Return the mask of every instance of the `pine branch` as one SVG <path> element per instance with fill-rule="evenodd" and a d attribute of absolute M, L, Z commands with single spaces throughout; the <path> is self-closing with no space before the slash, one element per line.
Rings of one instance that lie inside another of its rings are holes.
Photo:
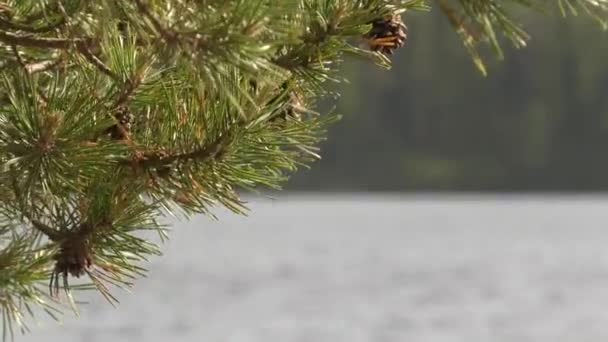
<path fill-rule="evenodd" d="M 91 46 L 98 46 L 99 43 L 92 39 L 88 38 L 74 38 L 70 39 L 56 38 L 40 38 L 29 35 L 20 35 L 4 31 L 0 31 L 0 41 L 13 46 L 19 46 L 46 49 L 56 49 L 67 50 L 73 47 L 89 61 L 93 65 L 104 74 L 115 80 L 118 80 L 118 76 L 97 57 L 91 50 Z M 46 62 L 42 65 L 33 65 L 29 67 L 25 66 L 26 70 L 38 71 L 42 71 L 52 66 L 53 62 Z"/>
<path fill-rule="evenodd" d="M 503 59 L 503 50 L 500 41 L 500 35 L 507 39 L 517 48 L 525 47 L 530 38 L 528 34 L 520 24 L 516 22 L 514 16 L 511 12 L 518 7 L 541 12 L 548 12 L 555 2 L 516 0 L 501 1 L 497 0 L 460 0 L 456 1 L 444 0 L 437 0 L 439 7 L 460 37 L 477 67 L 484 75 L 487 73 L 483 58 L 478 50 L 479 46 L 484 43 L 490 46 L 498 58 Z M 608 10 L 608 0 L 556 0 L 563 16 L 570 14 L 577 15 L 582 11 L 602 24 L 605 29 L 607 28 Z"/>
<path fill-rule="evenodd" d="M 15 328 L 23 333 L 29 330 L 26 321 L 26 315 L 33 316 L 32 305 L 40 307 L 49 315 L 56 320 L 59 313 L 56 302 L 44 293 L 38 285 L 39 280 L 47 278 L 46 269 L 50 261 L 48 253 L 44 253 L 31 248 L 32 240 L 26 236 L 15 236 L 8 245 L 0 249 L 0 313 L 2 317 L 2 334 L 3 340 L 14 337 Z"/>
<path fill-rule="evenodd" d="M 60 236 L 57 232 L 50 227 L 36 219 L 31 219 L 31 222 L 35 229 L 39 231 L 52 241 L 58 242 L 57 241 L 59 240 Z"/>
<path fill-rule="evenodd" d="M 25 68 L 29 74 L 33 74 L 43 72 L 49 71 L 58 67 L 62 64 L 63 60 L 61 58 L 57 58 L 53 60 L 45 60 L 37 62 L 31 63 L 25 65 Z"/>
<path fill-rule="evenodd" d="M 230 136 L 226 134 L 221 136 L 212 142 L 204 144 L 203 146 L 190 152 L 170 154 L 164 153 L 144 153 L 140 156 L 136 156 L 136 160 L 123 160 L 122 163 L 126 165 L 131 165 L 135 164 L 135 168 L 141 168 L 145 169 L 162 167 L 177 162 L 183 163 L 190 161 L 195 161 L 199 163 L 203 163 L 216 157 L 221 154 L 230 140 Z"/>
<path fill-rule="evenodd" d="M 108 76 L 112 79 L 116 81 L 120 80 L 119 76 L 115 73 L 107 66 L 90 50 L 89 46 L 82 44 L 77 45 L 79 51 L 86 59 L 88 61 L 104 74 Z"/>
<path fill-rule="evenodd" d="M 91 45 L 91 39 L 87 38 L 74 38 L 70 39 L 47 37 L 39 37 L 29 34 L 17 34 L 6 31 L 0 31 L 0 41 L 8 45 L 14 45 L 33 48 L 50 49 L 68 49 L 74 46 L 86 47 Z"/>

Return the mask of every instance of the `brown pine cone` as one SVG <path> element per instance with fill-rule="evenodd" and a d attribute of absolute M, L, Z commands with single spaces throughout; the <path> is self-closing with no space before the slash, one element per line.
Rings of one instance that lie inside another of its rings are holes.
<path fill-rule="evenodd" d="M 127 139 L 130 133 L 132 124 L 134 119 L 133 115 L 127 108 L 121 107 L 114 116 L 118 122 L 114 125 L 108 128 L 105 133 L 109 135 L 112 139 L 117 140 L 123 140 Z"/>
<path fill-rule="evenodd" d="M 392 55 L 396 49 L 401 47 L 404 45 L 407 38 L 407 28 L 403 22 L 399 14 L 396 14 L 391 17 L 375 20 L 371 22 L 372 28 L 365 36 L 371 50 L 374 51 L 378 51 L 387 55 Z"/>

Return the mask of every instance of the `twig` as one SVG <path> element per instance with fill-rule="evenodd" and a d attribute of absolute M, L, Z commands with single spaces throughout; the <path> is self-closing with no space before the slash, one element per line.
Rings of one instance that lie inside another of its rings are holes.
<path fill-rule="evenodd" d="M 47 71 L 52 69 L 55 67 L 60 65 L 63 61 L 61 58 L 58 58 L 54 60 L 46 60 L 34 63 L 27 64 L 25 67 L 28 73 L 33 74 L 35 73 Z"/>
<path fill-rule="evenodd" d="M 16 59 L 18 63 L 22 68 L 27 70 L 26 65 L 26 64 L 21 57 L 16 45 L 12 44 L 14 45 L 11 45 L 11 49 L 16 58 Z"/>
<path fill-rule="evenodd" d="M 72 39 L 58 38 L 45 38 L 35 37 L 30 34 L 17 34 L 0 30 L 0 41 L 8 45 L 16 45 L 26 47 L 53 49 L 67 49 L 74 45 L 83 44 L 87 45 L 91 42 L 91 38 L 76 38 Z"/>
<path fill-rule="evenodd" d="M 158 154 L 148 155 L 144 154 L 143 158 L 135 161 L 136 165 L 145 168 L 165 166 L 177 161 L 185 162 L 191 160 L 198 160 L 200 163 L 214 158 L 221 154 L 231 136 L 227 134 L 222 136 L 221 136 L 211 143 L 203 147 L 190 152 L 165 155 Z M 122 163 L 126 165 L 132 165 L 134 162 L 131 158 L 128 160 L 123 160 Z"/>
<path fill-rule="evenodd" d="M 88 62 L 92 64 L 100 71 L 114 80 L 118 82 L 120 81 L 119 76 L 115 73 L 107 66 L 91 51 L 87 45 L 83 44 L 78 44 L 77 47 L 78 51 L 83 55 Z"/>
<path fill-rule="evenodd" d="M 218 138 L 218 139 L 207 146 L 187 153 L 181 154 L 171 155 L 164 158 L 159 159 L 158 162 L 162 165 L 167 165 L 179 160 L 181 161 L 196 160 L 203 161 L 214 158 L 216 156 L 222 151 L 225 146 L 225 144 L 228 140 L 228 134 L 223 136 Z"/>
<path fill-rule="evenodd" d="M 460 16 L 454 8 L 450 6 L 446 0 L 438 0 L 439 4 L 439 7 L 444 14 L 447 18 L 451 25 L 457 30 L 459 30 L 475 41 L 481 40 L 481 35 L 479 31 L 470 25 L 466 23 L 464 19 Z"/>
<path fill-rule="evenodd" d="M 56 66 L 61 62 L 60 58 L 53 60 L 44 60 L 39 62 L 31 63 L 26 63 L 21 56 L 21 55 L 16 45 L 12 45 L 11 48 L 12 51 L 15 56 L 17 63 L 29 74 L 50 70 L 52 68 Z"/>
<path fill-rule="evenodd" d="M 128 104 L 132 97 L 135 91 L 141 84 L 142 79 L 140 75 L 136 75 L 133 79 L 129 79 L 125 84 L 125 86 L 122 91 L 120 95 L 117 99 L 113 105 L 114 109 L 118 109 Z"/>
<path fill-rule="evenodd" d="M 34 227 L 45 235 L 52 241 L 56 242 L 60 238 L 60 234 L 56 231 L 45 224 L 35 219 L 30 219 L 31 222 Z"/>
<path fill-rule="evenodd" d="M 20 35 L 4 31 L 0 31 L 0 41 L 12 46 L 18 46 L 38 48 L 45 48 L 66 50 L 71 47 L 75 47 L 79 53 L 83 55 L 88 62 L 92 64 L 103 73 L 113 79 L 118 81 L 119 77 L 94 54 L 91 52 L 90 47 L 97 43 L 91 38 L 75 38 L 71 39 L 59 38 L 44 38 L 34 37 L 31 35 Z"/>
<path fill-rule="evenodd" d="M 27 65 L 20 55 L 19 51 L 15 45 L 12 45 L 11 48 L 15 56 L 17 61 L 20 66 L 25 72 L 29 74 L 30 73 Z M 48 106 L 48 98 L 42 93 L 41 89 L 37 89 L 39 97 L 39 101 L 41 99 L 42 104 L 46 106 L 47 104 Z"/>

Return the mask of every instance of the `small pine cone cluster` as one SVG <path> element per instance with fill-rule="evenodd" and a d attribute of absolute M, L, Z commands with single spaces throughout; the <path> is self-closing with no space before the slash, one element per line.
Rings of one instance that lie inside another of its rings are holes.
<path fill-rule="evenodd" d="M 114 116 L 118 122 L 114 125 L 109 128 L 106 132 L 112 139 L 119 140 L 123 140 L 127 138 L 131 130 L 134 118 L 132 113 L 125 107 L 121 107 Z"/>
<path fill-rule="evenodd" d="M 62 276 L 64 285 L 67 284 L 68 275 L 78 278 L 88 272 L 93 264 L 93 253 L 88 241 L 85 237 L 76 234 L 61 242 L 59 252 L 54 256 L 55 262 L 55 267 L 51 277 L 49 287 L 52 295 L 57 295 L 60 287 L 59 277 Z"/>
<path fill-rule="evenodd" d="M 386 55 L 392 55 L 396 49 L 404 46 L 407 38 L 407 27 L 403 22 L 399 14 L 396 14 L 388 18 L 384 18 L 372 21 L 372 28 L 364 37 L 367 41 L 371 50 L 374 51 L 378 51 Z"/>
<path fill-rule="evenodd" d="M 90 253 L 83 242 L 83 246 L 70 246 L 72 245 L 63 246 L 55 258 L 56 260 L 56 271 L 63 274 L 69 274 L 77 278 L 83 275 L 92 265 L 92 257 Z"/>

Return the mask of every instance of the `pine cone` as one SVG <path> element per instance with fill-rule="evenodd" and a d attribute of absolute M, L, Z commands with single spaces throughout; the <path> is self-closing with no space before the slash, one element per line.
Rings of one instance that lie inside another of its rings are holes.
<path fill-rule="evenodd" d="M 67 285 L 68 281 L 68 276 L 72 276 L 77 278 L 89 272 L 93 265 L 93 251 L 86 230 L 91 226 L 86 226 L 85 232 L 78 232 L 70 233 L 61 240 L 59 244 L 60 248 L 58 252 L 54 257 L 55 265 L 50 279 L 49 288 L 51 296 L 58 296 L 60 287 L 60 277 L 63 278 L 63 286 Z"/>
<path fill-rule="evenodd" d="M 132 113 L 129 112 L 127 108 L 121 107 L 115 115 L 115 119 L 119 122 L 106 130 L 106 134 L 110 135 L 111 138 L 117 140 L 123 140 L 127 138 L 131 130 L 132 124 L 134 118 Z"/>
<path fill-rule="evenodd" d="M 372 28 L 364 37 L 367 39 L 369 46 L 372 51 L 379 51 L 387 55 L 392 55 L 396 49 L 401 47 L 404 45 L 407 38 L 407 28 L 403 22 L 399 14 L 395 14 L 392 17 L 375 20 L 371 22 Z"/>

